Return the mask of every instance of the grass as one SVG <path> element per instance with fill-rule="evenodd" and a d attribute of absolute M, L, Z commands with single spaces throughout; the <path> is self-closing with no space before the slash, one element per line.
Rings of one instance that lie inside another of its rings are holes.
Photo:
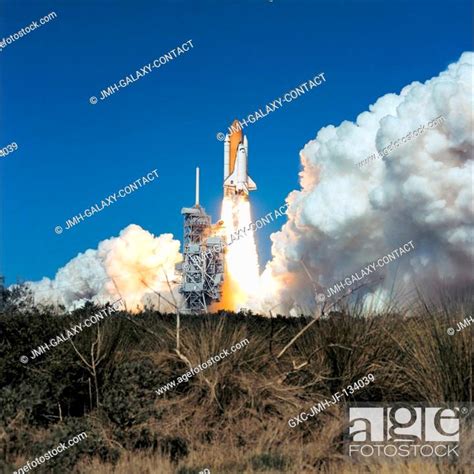
<path fill-rule="evenodd" d="M 57 325 L 68 327 L 76 315 L 58 323 L 58 316 L 35 314 L 43 320 L 34 334 L 29 313 L 12 311 L 0 315 L 0 329 L 5 336 L 1 347 L 4 354 L 1 403 L 6 407 L 0 426 L 0 445 L 5 473 L 53 447 L 54 433 L 59 430 L 64 441 L 67 433 L 88 432 L 90 438 L 68 451 L 68 471 L 89 474 L 198 473 L 207 467 L 213 473 L 300 473 L 305 472 L 340 473 L 428 473 L 473 472 L 466 457 L 458 465 L 406 462 L 393 465 L 353 464 L 343 456 L 343 434 L 346 427 L 345 412 L 347 402 L 424 402 L 435 406 L 447 402 L 469 402 L 472 398 L 472 326 L 450 337 L 446 330 L 473 313 L 470 298 L 449 298 L 429 304 L 420 297 L 418 305 L 412 309 L 410 318 L 394 311 L 384 314 L 362 314 L 356 309 L 346 308 L 314 323 L 282 353 L 283 349 L 311 320 L 304 318 L 271 318 L 222 312 L 203 316 L 181 316 L 180 347 L 176 353 L 176 320 L 174 315 L 165 315 L 150 311 L 133 317 L 122 312 L 74 339 L 75 350 L 68 343 L 26 366 L 17 361 L 28 349 L 56 334 Z M 291 429 L 288 420 L 369 373 L 375 376 L 374 382 L 304 423 Z M 245 338 L 251 341 L 248 345 L 161 396 L 155 395 L 154 390 Z M 61 459 L 47 462 L 43 472 L 64 472 L 65 467 Z M 29 327 L 33 332 L 25 339 L 21 339 L 15 325 Z M 35 448 L 33 440 L 43 440 L 41 447 Z M 93 309 L 81 311 L 80 319 Z"/>

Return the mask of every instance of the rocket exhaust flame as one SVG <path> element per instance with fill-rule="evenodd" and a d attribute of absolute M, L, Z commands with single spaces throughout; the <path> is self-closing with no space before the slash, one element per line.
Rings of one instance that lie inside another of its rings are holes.
<path fill-rule="evenodd" d="M 227 247 L 225 257 L 225 276 L 223 288 L 223 299 L 215 309 L 226 309 L 236 311 L 246 306 L 247 302 L 255 297 L 259 287 L 259 268 L 257 251 L 253 233 L 235 242 Z M 244 227 L 248 227 L 251 222 L 251 216 L 250 203 L 246 195 L 227 196 L 223 198 L 221 219 L 224 223 L 223 231 L 227 242 L 230 243 L 231 235 L 235 235 L 236 231 Z"/>

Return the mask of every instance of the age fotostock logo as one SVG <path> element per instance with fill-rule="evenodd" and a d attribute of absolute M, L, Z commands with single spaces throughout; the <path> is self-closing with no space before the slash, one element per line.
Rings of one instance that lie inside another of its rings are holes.
<path fill-rule="evenodd" d="M 347 453 L 350 457 L 359 459 L 378 458 L 405 458 L 409 457 L 426 458 L 449 458 L 454 460 L 459 458 L 461 423 L 465 416 L 470 410 L 466 407 L 432 407 L 403 403 L 387 406 L 349 406 L 349 423 Z"/>

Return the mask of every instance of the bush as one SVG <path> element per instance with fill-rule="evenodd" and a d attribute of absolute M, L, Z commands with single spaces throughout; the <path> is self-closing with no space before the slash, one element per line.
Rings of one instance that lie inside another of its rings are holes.
<path fill-rule="evenodd" d="M 265 470 L 270 469 L 280 471 L 284 471 L 289 464 L 289 460 L 282 456 L 277 454 L 267 453 L 263 453 L 256 456 L 251 457 L 251 464 L 254 470 Z"/>

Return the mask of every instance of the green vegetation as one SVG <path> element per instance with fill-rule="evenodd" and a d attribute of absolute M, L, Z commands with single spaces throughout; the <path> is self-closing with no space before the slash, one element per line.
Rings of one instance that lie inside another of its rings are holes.
<path fill-rule="evenodd" d="M 176 316 L 148 310 L 136 316 L 120 311 L 26 364 L 20 363 L 20 357 L 97 311 L 97 307 L 89 305 L 69 315 L 61 315 L 51 309 L 38 310 L 17 295 L 6 294 L 0 318 L 0 472 L 10 472 L 84 430 L 89 437 L 34 470 L 40 473 L 196 473 L 207 467 L 212 473 L 273 472 L 359 472 L 342 457 L 345 402 L 350 401 L 384 402 L 415 401 L 436 404 L 443 402 L 472 400 L 472 327 L 451 336 L 445 331 L 469 315 L 470 301 L 462 298 L 432 305 L 422 301 L 409 318 L 400 314 L 362 315 L 355 309 L 341 310 L 315 322 L 281 354 L 282 350 L 311 320 L 307 318 L 262 317 L 249 314 L 220 313 L 202 316 L 181 316 L 179 352 L 177 351 Z M 288 427 L 288 420 L 369 373 L 375 374 L 375 381 L 312 419 L 293 428 Z M 154 391 L 205 360 L 245 338 L 250 341 L 248 346 L 234 353 L 161 396 L 157 396 Z M 399 465 L 399 472 L 439 472 L 434 465 L 424 463 L 420 468 Z M 373 464 L 363 472 L 396 472 Z M 443 472 L 460 472 L 456 466 L 445 466 Z"/>

